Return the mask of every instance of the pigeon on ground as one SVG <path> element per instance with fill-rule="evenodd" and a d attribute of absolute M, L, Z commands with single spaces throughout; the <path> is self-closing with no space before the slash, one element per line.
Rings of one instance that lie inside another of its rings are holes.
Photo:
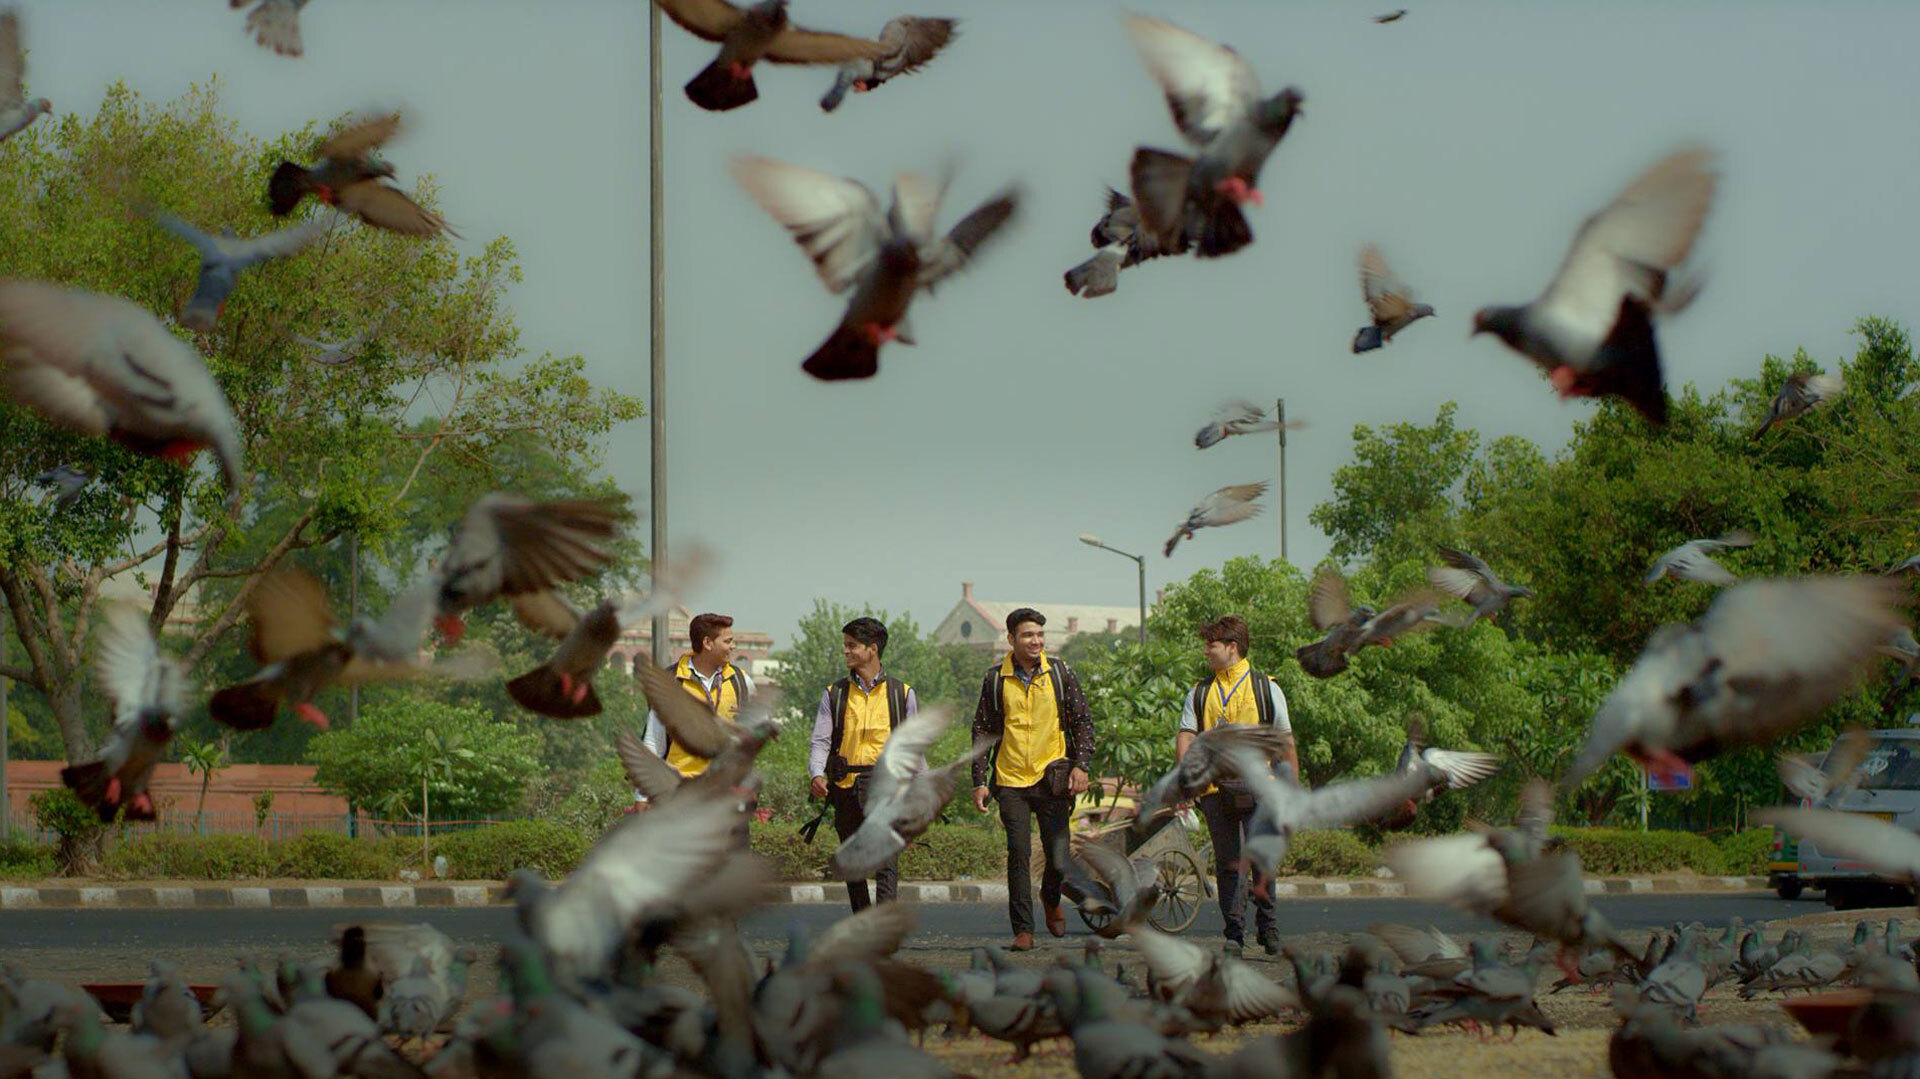
<path fill-rule="evenodd" d="M 50 421 L 88 435 L 108 437 L 133 452 L 185 464 L 200 448 L 212 447 L 233 500 L 237 503 L 245 473 L 240 431 L 226 399 L 198 353 L 170 333 L 152 313 L 125 298 L 16 278 L 0 280 L 0 344 L 6 355 L 6 387 L 13 399 L 37 410 Z"/>
<path fill-rule="evenodd" d="M 129 821 L 157 819 L 148 785 L 178 727 L 190 692 L 184 669 L 176 659 L 162 652 L 149 627 L 149 616 L 130 603 L 109 604 L 95 646 L 95 676 L 102 691 L 113 704 L 113 727 L 106 743 L 94 760 L 62 768 L 61 780 L 106 823 L 123 811 Z"/>
<path fill-rule="evenodd" d="M 823 111 L 832 112 L 840 105 L 849 89 L 856 93 L 869 92 L 894 78 L 916 72 L 935 57 L 957 34 L 957 20 L 949 18 L 899 16 L 889 20 L 877 40 L 886 51 L 880 57 L 855 59 L 840 66 L 835 83 L 819 103 Z"/>
<path fill-rule="evenodd" d="M 1484 560 L 1468 552 L 1444 545 L 1435 546 L 1445 566 L 1432 568 L 1427 571 L 1428 580 L 1434 587 L 1471 605 L 1474 619 L 1485 618 L 1493 622 L 1513 598 L 1534 598 L 1533 590 L 1524 586 L 1510 585 L 1503 581 Z"/>
<path fill-rule="evenodd" d="M 1169 557 L 1181 539 L 1192 539 L 1199 528 L 1224 526 L 1246 520 L 1258 514 L 1262 508 L 1254 502 L 1269 488 L 1266 480 L 1253 483 L 1224 487 L 1209 495 L 1191 510 L 1187 518 L 1164 545 L 1163 554 Z"/>
<path fill-rule="evenodd" d="M 1108 1011 L 1106 998 L 1090 984 L 1097 975 L 1080 967 L 1062 965 L 1045 973 L 1042 989 L 1051 997 L 1073 1044 L 1077 1072 L 1084 1079 L 1203 1079 L 1209 1060 L 1208 1056 L 1182 1040 L 1168 1037 L 1126 1016 L 1117 1016 Z"/>
<path fill-rule="evenodd" d="M 1752 547 L 1756 537 L 1746 530 L 1737 530 L 1716 538 L 1691 540 L 1662 554 L 1654 562 L 1643 579 L 1643 583 L 1650 586 L 1667 577 L 1721 586 L 1733 584 L 1738 578 L 1711 558 L 1711 554 L 1723 550 Z"/>
<path fill-rule="evenodd" d="M 327 231 L 330 223 L 319 218 L 260 236 L 242 239 L 226 228 L 218 236 L 206 233 L 182 219 L 156 208 L 146 211 L 161 226 L 193 247 L 201 259 L 195 291 L 177 315 L 182 325 L 203 333 L 212 331 L 243 271 L 275 258 L 291 256 L 303 250 Z"/>
<path fill-rule="evenodd" d="M 1771 402 L 1767 416 L 1751 436 L 1751 440 L 1758 440 L 1775 425 L 1800 416 L 1838 396 L 1846 387 L 1841 375 L 1808 373 L 1802 372 L 1788 377 Z"/>
<path fill-rule="evenodd" d="M 1361 248 L 1359 260 L 1362 291 L 1372 322 L 1357 332 L 1352 343 L 1352 353 L 1358 354 L 1380 348 L 1389 343 L 1396 334 L 1418 319 L 1433 316 L 1435 312 L 1429 304 L 1414 302 L 1412 290 L 1394 275 L 1376 246 L 1369 244 Z"/>
<path fill-rule="evenodd" d="M 384 989 L 380 973 L 367 964 L 367 945 L 365 928 L 351 925 L 340 936 L 337 963 L 325 971 L 323 983 L 327 996 L 355 1005 L 370 1019 L 377 1020 Z"/>
<path fill-rule="evenodd" d="M 434 624 L 448 644 L 458 643 L 465 631 L 462 613 L 495 600 L 541 592 L 578 580 L 604 566 L 613 557 L 609 545 L 616 536 L 619 511 L 615 503 L 602 500 L 570 500 L 538 502 L 511 493 L 493 492 L 474 502 L 453 532 L 438 566 L 439 594 Z"/>
<path fill-rule="evenodd" d="M 1245 749 L 1270 762 L 1280 757 L 1291 742 L 1291 735 L 1272 726 L 1256 724 L 1222 724 L 1198 733 L 1174 766 L 1156 780 L 1140 798 L 1132 826 L 1138 836 L 1174 805 L 1192 800 L 1223 781 L 1236 782 L 1239 774 L 1227 754 L 1234 749 Z"/>
<path fill-rule="evenodd" d="M 1804 758 L 1776 753 L 1776 767 L 1783 784 L 1792 796 L 1816 803 L 1831 803 L 1857 787 L 1863 777 L 1861 767 L 1872 747 L 1872 739 L 1863 728 L 1853 728 L 1846 731 L 1827 755 L 1823 765 L 1818 765 Z"/>
<path fill-rule="evenodd" d="M 787 0 L 767 0 L 742 9 L 725 0 L 656 0 L 663 12 L 679 26 L 703 40 L 721 44 L 720 54 L 685 85 L 686 97 L 701 108 L 717 112 L 743 107 L 758 98 L 758 90 L 751 73 L 752 65 L 762 60 L 781 64 L 838 65 L 862 60 L 879 62 L 890 51 L 884 43 L 835 33 L 812 31 L 791 24 L 787 11 Z"/>
<path fill-rule="evenodd" d="M 250 621 L 249 654 L 262 666 L 253 676 L 217 691 L 209 702 L 209 713 L 216 721 L 239 730 L 260 730 L 272 725 L 282 704 L 290 706 L 297 717 L 325 731 L 329 719 L 311 700 L 325 687 L 402 680 L 433 674 L 470 678 L 485 675 L 489 660 L 481 653 L 472 652 L 423 661 L 421 646 L 433 608 L 435 591 L 431 580 L 410 587 L 397 596 L 378 620 L 363 615 L 343 630 L 329 609 L 323 584 L 307 570 L 281 568 L 260 576 L 245 601 Z"/>
<path fill-rule="evenodd" d="M 1244 399 L 1235 399 L 1226 403 L 1216 410 L 1209 422 L 1196 433 L 1194 440 L 1196 448 L 1208 448 L 1231 436 L 1279 431 L 1283 425 L 1280 421 L 1268 418 L 1268 411 Z M 1305 427 L 1304 421 L 1291 421 L 1284 424 L 1287 430 L 1297 430 Z"/>
<path fill-rule="evenodd" d="M 1125 927 L 1151 975 L 1153 985 L 1164 999 L 1189 1009 L 1199 1017 L 1236 1025 L 1271 1019 L 1300 1004 L 1297 994 L 1258 973 L 1252 965 L 1223 951 L 1160 932 L 1142 921 Z"/>
<path fill-rule="evenodd" d="M 878 371 L 878 348 L 887 341 L 915 344 L 906 311 L 920 288 L 932 291 L 938 283 L 967 266 L 975 252 L 1009 222 L 1021 200 L 1017 188 L 1006 188 L 970 212 L 943 236 L 933 230 L 948 179 L 901 172 L 895 179 L 891 209 L 883 214 L 873 192 L 859 182 L 757 156 L 738 157 L 732 167 L 734 178 L 759 206 L 785 227 L 815 265 L 816 271 L 831 294 L 852 290 L 844 316 L 832 335 L 802 363 L 802 370 L 825 381 L 871 378 Z"/>
<path fill-rule="evenodd" d="M 1142 225 L 1160 249 L 1173 249 L 1191 232 L 1198 258 L 1230 255 L 1254 239 L 1240 206 L 1264 202 L 1256 185 L 1262 166 L 1300 113 L 1304 95 L 1292 86 L 1263 100 L 1258 81 L 1245 59 L 1232 49 L 1163 21 L 1130 14 L 1125 23 L 1145 67 L 1164 93 L 1177 127 L 1199 153 L 1192 158 L 1145 147 L 1137 148 L 1130 167 L 1133 200 L 1139 207 Z"/>
<path fill-rule="evenodd" d="M 1708 976 L 1700 954 L 1700 938 L 1690 935 L 1685 937 L 1673 952 L 1647 973 L 1638 988 L 1643 1000 L 1674 1010 L 1690 1024 L 1697 1024 L 1699 1005 L 1707 990 Z"/>
<path fill-rule="evenodd" d="M 247 17 L 246 29 L 254 35 L 257 44 L 282 56 L 301 57 L 303 52 L 298 16 L 309 0 L 260 0 Z M 245 6 L 252 0 L 230 0 L 230 7 L 235 10 Z"/>
<path fill-rule="evenodd" d="M 844 840 L 830 861 L 830 870 L 837 879 L 860 880 L 872 875 L 904 850 L 935 821 L 957 789 L 966 768 L 997 743 L 992 739 L 977 740 L 969 749 L 940 767 L 930 767 L 925 755 L 946 729 L 951 715 L 943 708 L 930 706 L 903 720 L 892 730 L 870 775 L 860 827 Z"/>
<path fill-rule="evenodd" d="M 453 1013 L 465 999 L 470 962 L 476 957 L 470 949 L 456 948 L 452 940 L 433 926 L 423 923 L 366 922 L 336 927 L 344 944 L 346 934 L 357 929 L 365 947 L 364 968 L 377 976 L 380 986 L 376 1018 L 382 1029 L 409 1038 L 419 1038 L 450 1025 Z"/>
<path fill-rule="evenodd" d="M 49 487 L 57 492 L 53 500 L 53 510 L 57 512 L 65 508 L 77 499 L 94 480 L 94 476 L 74 466 L 64 464 L 34 476 L 33 483 L 38 486 Z"/>
<path fill-rule="evenodd" d="M 459 238 L 439 215 L 423 207 L 395 187 L 382 181 L 395 175 L 393 166 L 370 155 L 401 131 L 401 114 L 394 113 L 358 122 L 340 131 L 318 148 L 321 162 L 309 168 L 282 160 L 269 180 L 269 211 L 275 216 L 286 216 L 308 195 L 362 220 L 365 224 L 410 236 L 429 237 L 443 233 Z"/>
<path fill-rule="evenodd" d="M 634 923 L 653 909 L 670 903 L 732 855 L 733 833 L 740 815 L 738 803 L 723 792 L 703 792 L 702 796 L 677 798 L 648 812 L 626 816 L 600 838 L 573 873 L 560 886 L 550 888 L 535 869 L 518 869 L 507 881 L 507 894 L 515 901 L 520 926 L 543 950 L 555 976 L 565 985 L 595 976 L 606 966 Z"/>
<path fill-rule="evenodd" d="M 173 1045 L 148 1035 L 109 1032 L 103 1024 L 98 1009 L 70 1001 L 56 1009 L 53 1020 L 65 1033 L 62 1049 L 67 1074 L 79 1079 L 188 1079 L 186 1064 Z"/>
<path fill-rule="evenodd" d="M 1585 877 L 1578 855 L 1569 847 L 1523 860 L 1506 859 L 1508 898 L 1505 910 L 1512 923 L 1538 937 L 1562 943 L 1561 964 L 1563 972 L 1571 973 L 1578 955 L 1590 947 L 1605 946 L 1622 959 L 1631 962 L 1639 959 L 1606 917 L 1588 903 L 1585 890 Z"/>
<path fill-rule="evenodd" d="M 1379 613 L 1371 606 L 1353 604 L 1344 578 L 1335 567 L 1327 565 L 1316 572 L 1309 590 L 1309 614 L 1315 628 L 1325 634 L 1324 638 L 1296 649 L 1296 657 L 1307 674 L 1320 678 L 1328 678 L 1347 670 L 1349 655 L 1359 650 L 1363 629 Z"/>
<path fill-rule="evenodd" d="M 841 1017 L 832 1051 L 821 1057 L 811 1074 L 816 1079 L 870 1079 L 882 1076 L 912 1076 L 916 1079 L 954 1079 L 956 1074 L 952 1067 L 940 1058 L 888 1033 L 886 1009 L 887 997 L 881 977 L 869 966 L 855 961 L 837 964 L 831 975 L 830 991 L 842 1001 L 839 1011 Z"/>
<path fill-rule="evenodd" d="M 1524 306 L 1486 306 L 1475 314 L 1472 333 L 1490 332 L 1546 371 L 1560 396 L 1619 396 L 1655 426 L 1665 426 L 1668 408 L 1659 354 L 1653 331 L 1653 315 L 1683 311 L 1698 292 L 1697 280 L 1674 287 L 1669 275 L 1689 254 L 1708 213 L 1717 183 L 1712 152 L 1692 146 L 1669 155 L 1636 178 L 1613 202 L 1584 221 L 1553 281 L 1539 297 Z"/>
<path fill-rule="evenodd" d="M 130 1020 L 133 1031 L 164 1039 L 193 1034 L 205 1028 L 203 1009 L 177 965 L 163 959 L 153 959 L 150 964 L 151 976 L 144 986 L 141 999 L 134 1006 Z"/>
<path fill-rule="evenodd" d="M 1116 290 L 1119 271 L 1137 264 L 1166 255 L 1184 254 L 1192 244 L 1184 232 L 1177 236 L 1171 246 L 1162 247 L 1155 237 L 1141 228 L 1139 209 L 1128 196 L 1109 188 L 1106 199 L 1106 210 L 1091 230 L 1091 242 L 1096 254 L 1084 262 L 1066 271 L 1063 278 L 1068 291 L 1077 296 L 1093 298 L 1110 294 Z"/>
<path fill-rule="evenodd" d="M 26 99 L 23 80 L 25 68 L 19 16 L 17 10 L 9 9 L 0 13 L 0 143 L 17 134 L 52 109 L 46 98 Z"/>
<path fill-rule="evenodd" d="M 1670 625 L 1655 631 L 1643 653 L 1602 704 L 1593 721 L 1585 748 L 1561 784 L 1570 790 L 1595 771 L 1616 751 L 1624 751 L 1654 775 L 1687 776 L 1692 764 L 1745 745 L 1766 744 L 1797 728 L 1846 693 L 1872 657 L 1871 648 L 1902 622 L 1896 607 L 1900 589 L 1886 578 L 1877 576 L 1821 576 L 1792 579 L 1749 579 L 1720 592 L 1701 620 L 1689 625 Z"/>

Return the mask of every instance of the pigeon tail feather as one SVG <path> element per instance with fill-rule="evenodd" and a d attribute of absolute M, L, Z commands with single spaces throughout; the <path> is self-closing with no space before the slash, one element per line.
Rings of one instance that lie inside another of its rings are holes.
<path fill-rule="evenodd" d="M 283 160 L 276 168 L 269 181 L 269 210 L 275 216 L 287 216 L 297 205 L 310 188 L 310 178 L 308 170 L 296 164 Z"/>
<path fill-rule="evenodd" d="M 1359 329 L 1354 338 L 1352 345 L 1352 353 L 1357 354 L 1381 348 L 1385 342 L 1379 326 L 1369 325 Z"/>
<path fill-rule="evenodd" d="M 758 98 L 757 87 L 750 73 L 737 73 L 733 65 L 716 59 L 685 85 L 686 96 L 698 106 L 709 111 L 727 111 L 747 105 Z"/>
<path fill-rule="evenodd" d="M 505 684 L 508 694 L 521 706 L 534 713 L 556 719 L 578 719 L 602 714 L 602 704 L 590 681 L 574 682 L 574 690 L 585 688 L 585 694 L 577 701 L 556 670 L 543 664 Z"/>
<path fill-rule="evenodd" d="M 816 351 L 803 362 L 802 369 L 816 378 L 826 381 L 832 381 L 871 378 L 878 371 L 878 345 L 853 326 L 842 324 Z"/>
<path fill-rule="evenodd" d="M 107 772 L 104 762 L 97 760 L 63 768 L 60 773 L 63 784 L 74 792 L 77 797 L 95 811 L 101 821 L 111 823 L 118 807 L 108 802 L 109 782 L 111 778 Z"/>
<path fill-rule="evenodd" d="M 235 729 L 247 731 L 262 730 L 272 726 L 281 701 L 281 693 L 267 683 L 241 683 L 222 689 L 214 694 L 208 704 L 210 716 L 218 722 Z"/>

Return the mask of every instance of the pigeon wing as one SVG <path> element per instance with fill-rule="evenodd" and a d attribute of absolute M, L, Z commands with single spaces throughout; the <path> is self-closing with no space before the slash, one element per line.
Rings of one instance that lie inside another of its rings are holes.
<path fill-rule="evenodd" d="M 813 262 L 817 272 L 829 292 L 838 294 L 862 277 L 877 259 L 879 247 L 888 233 L 887 221 L 870 189 L 855 181 L 758 156 L 737 157 L 731 169 L 735 179 L 759 206 L 784 226 Z"/>
<path fill-rule="evenodd" d="M 682 781 L 678 773 L 631 731 L 622 729 L 615 737 L 615 748 L 627 779 L 632 786 L 651 801 L 661 801 L 671 795 L 680 785 Z"/>
<path fill-rule="evenodd" d="M 1163 21 L 1130 14 L 1125 23 L 1145 68 L 1164 92 L 1175 122 L 1184 136 L 1202 148 L 1248 116 L 1260 93 L 1257 77 L 1243 57 L 1230 48 Z"/>
<path fill-rule="evenodd" d="M 1329 565 L 1316 572 L 1309 591 L 1309 613 L 1315 627 L 1323 632 L 1348 621 L 1354 613 L 1349 592 L 1344 578 L 1336 568 Z"/>
<path fill-rule="evenodd" d="M 1370 244 L 1361 249 L 1359 261 L 1362 292 L 1371 316 L 1376 323 L 1389 323 L 1405 317 L 1411 311 L 1412 295 L 1407 286 L 1395 278 L 1378 248 Z"/>

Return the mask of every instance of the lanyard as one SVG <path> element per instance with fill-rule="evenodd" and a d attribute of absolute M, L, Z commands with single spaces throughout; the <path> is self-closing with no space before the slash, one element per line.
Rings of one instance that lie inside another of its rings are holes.
<path fill-rule="evenodd" d="M 1235 683 L 1231 690 L 1220 690 L 1220 684 L 1216 679 L 1215 686 L 1219 698 L 1222 722 L 1226 721 L 1228 703 L 1241 684 L 1245 682 L 1251 673 L 1250 667 Z"/>

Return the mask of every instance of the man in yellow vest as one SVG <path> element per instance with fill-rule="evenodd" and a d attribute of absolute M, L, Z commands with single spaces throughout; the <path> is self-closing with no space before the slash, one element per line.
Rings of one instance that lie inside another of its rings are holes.
<path fill-rule="evenodd" d="M 1298 771 L 1297 751 L 1293 739 L 1285 694 L 1263 673 L 1253 670 L 1246 658 L 1251 640 L 1247 623 L 1237 615 L 1226 615 L 1199 628 L 1210 675 L 1187 693 L 1176 736 L 1176 758 L 1183 757 L 1199 733 L 1224 723 L 1270 725 L 1289 736 L 1282 757 Z M 1198 803 L 1211 837 L 1216 874 L 1217 896 L 1225 922 L 1225 934 L 1235 955 L 1243 951 L 1245 888 L 1238 867 L 1245 828 L 1252 815 L 1252 803 L 1243 786 L 1228 790 L 1213 788 L 1201 795 Z M 1282 945 L 1275 925 L 1271 898 L 1253 897 L 1258 942 L 1271 954 L 1279 954 Z"/>
<path fill-rule="evenodd" d="M 672 670 L 684 690 L 704 703 L 725 721 L 732 721 L 755 691 L 751 677 L 730 662 L 734 648 L 733 618 L 723 615 L 703 612 L 689 622 L 689 635 L 692 651 L 677 660 Z M 649 709 L 643 742 L 683 777 L 690 778 L 704 772 L 710 762 L 675 743 L 656 713 Z M 745 845 L 744 828 L 740 842 Z"/>
<path fill-rule="evenodd" d="M 1064 662 L 1045 654 L 1045 617 L 1029 607 L 1011 611 L 1006 620 L 1010 652 L 986 674 L 972 727 L 972 742 L 998 738 L 996 749 L 973 762 L 974 803 L 985 814 L 991 796 L 998 804 L 1008 843 L 1007 883 L 1011 926 L 1015 934 L 1011 950 L 1022 951 L 1033 948 L 1032 890 L 1030 876 L 1030 817 L 1037 817 L 1045 860 L 1040 892 L 1048 931 L 1057 938 L 1065 935 L 1065 917 L 1060 905 L 1062 880 L 1068 861 L 1068 832 L 1074 800 L 1086 789 L 1094 748 L 1092 716 L 1077 678 Z"/>
<path fill-rule="evenodd" d="M 886 626 L 875 618 L 862 616 L 843 626 L 843 655 L 849 675 L 833 683 L 823 693 L 815 718 L 809 754 L 810 794 L 827 800 L 833 812 L 834 829 L 843 842 L 861 827 L 869 777 L 893 729 L 917 711 L 917 701 L 910 685 L 886 675 L 881 664 L 888 637 Z M 898 860 L 896 856 L 874 874 L 877 902 L 893 902 L 897 893 Z M 851 908 L 857 912 L 870 905 L 866 879 L 846 881 Z"/>

